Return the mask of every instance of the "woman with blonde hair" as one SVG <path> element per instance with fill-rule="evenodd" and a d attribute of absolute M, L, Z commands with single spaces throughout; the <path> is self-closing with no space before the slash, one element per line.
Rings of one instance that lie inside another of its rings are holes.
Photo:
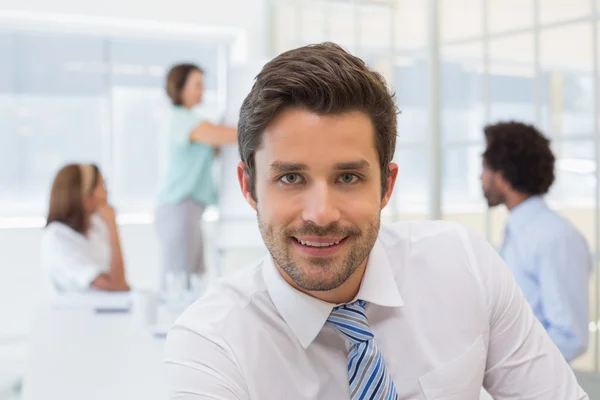
<path fill-rule="evenodd" d="M 97 166 L 92 164 L 71 164 L 63 167 L 56 176 L 52 186 L 46 227 L 43 234 L 41 248 L 41 265 L 47 272 L 54 287 L 60 292 L 79 292 L 91 289 L 111 291 L 125 291 L 130 290 L 125 278 L 124 264 L 114 209 L 108 203 L 104 180 Z"/>

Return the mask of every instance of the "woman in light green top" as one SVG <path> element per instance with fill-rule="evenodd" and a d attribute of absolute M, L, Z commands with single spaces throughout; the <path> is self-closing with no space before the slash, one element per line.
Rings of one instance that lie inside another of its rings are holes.
<path fill-rule="evenodd" d="M 204 89 L 202 69 L 192 64 L 180 64 L 173 67 L 167 75 L 166 91 L 173 105 L 169 127 L 168 137 L 166 170 L 160 183 L 155 223 L 162 249 L 163 275 L 162 285 L 165 290 L 165 282 L 164 278 L 169 271 L 185 276 L 204 273 L 204 256 L 201 229 L 201 220 L 205 207 L 216 202 L 216 197 L 211 170 L 214 152 L 219 146 L 236 142 L 237 132 L 235 128 L 216 125 L 201 119 L 192 109 L 201 102 Z"/>

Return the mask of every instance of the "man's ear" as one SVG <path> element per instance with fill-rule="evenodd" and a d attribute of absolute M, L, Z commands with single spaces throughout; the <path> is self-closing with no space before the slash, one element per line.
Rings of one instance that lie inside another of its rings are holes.
<path fill-rule="evenodd" d="M 252 194 L 252 190 L 249 176 L 247 172 L 246 166 L 244 162 L 240 161 L 237 167 L 237 173 L 239 185 L 243 195 L 249 205 L 256 211 L 257 209 L 257 204 Z"/>
<path fill-rule="evenodd" d="M 389 163 L 389 172 L 388 176 L 386 180 L 386 185 L 385 192 L 382 197 L 381 208 L 382 209 L 387 205 L 392 195 L 399 170 L 398 164 L 394 163 Z"/>

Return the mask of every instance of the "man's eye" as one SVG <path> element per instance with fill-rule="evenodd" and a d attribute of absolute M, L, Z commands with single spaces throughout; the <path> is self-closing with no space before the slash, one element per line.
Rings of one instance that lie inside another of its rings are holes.
<path fill-rule="evenodd" d="M 283 183 L 288 184 L 294 184 L 298 183 L 301 179 L 299 175 L 297 174 L 289 174 L 282 176 L 280 179 Z"/>
<path fill-rule="evenodd" d="M 350 184 L 355 183 L 357 182 L 359 178 L 355 175 L 350 173 L 346 173 L 346 174 L 341 175 L 339 179 L 342 183 L 346 184 Z"/>

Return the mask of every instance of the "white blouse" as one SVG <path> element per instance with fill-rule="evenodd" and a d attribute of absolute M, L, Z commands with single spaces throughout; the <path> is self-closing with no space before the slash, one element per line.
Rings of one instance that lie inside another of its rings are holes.
<path fill-rule="evenodd" d="M 50 223 L 44 230 L 41 242 L 41 263 L 43 270 L 47 273 L 52 284 L 58 292 L 75 292 L 88 290 L 91 284 L 99 275 L 108 271 L 110 266 L 111 253 L 108 228 L 99 215 L 93 215 L 91 219 L 91 226 L 86 236 L 82 235 L 63 223 L 57 222 Z"/>

